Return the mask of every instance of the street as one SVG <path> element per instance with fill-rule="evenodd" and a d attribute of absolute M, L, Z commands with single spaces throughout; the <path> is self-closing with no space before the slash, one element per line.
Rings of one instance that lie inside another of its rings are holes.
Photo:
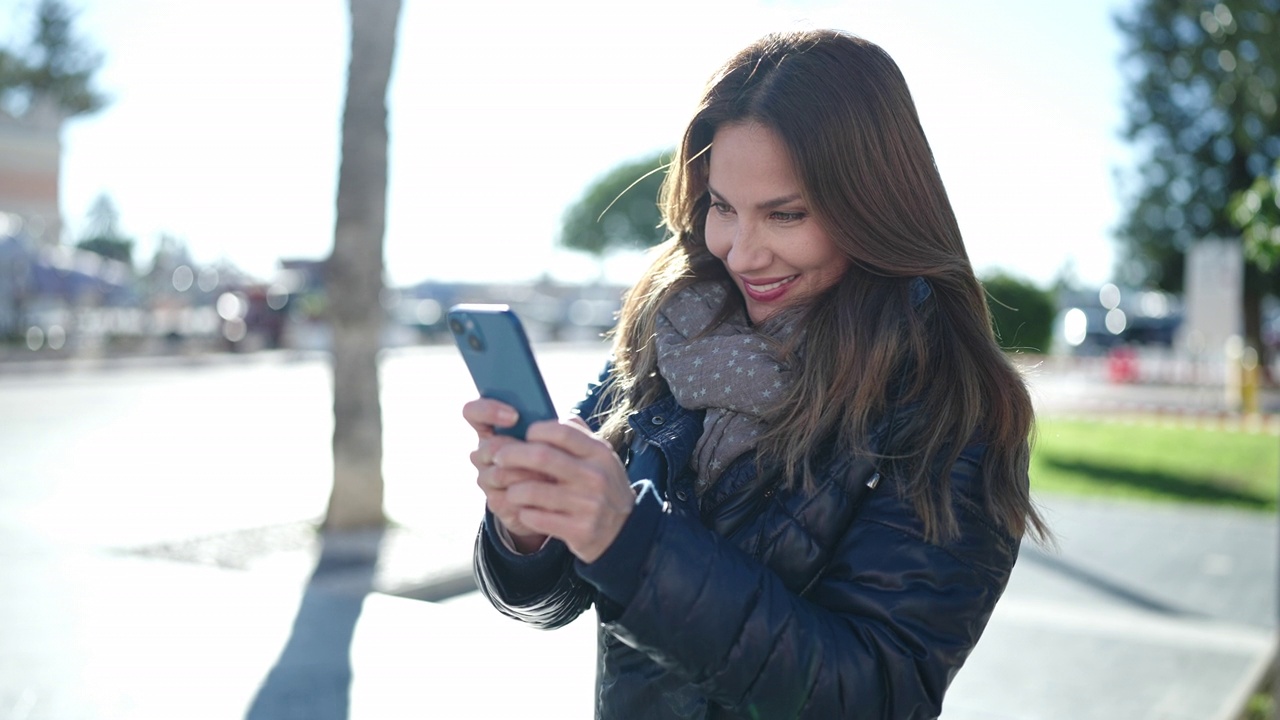
<path fill-rule="evenodd" d="M 318 520 L 323 515 L 332 478 L 330 372 L 325 357 L 279 354 L 159 363 L 121 363 L 105 367 L 0 373 L 0 453 L 4 458 L 0 495 L 0 533 L 65 547 L 123 550 L 247 529 Z M 452 566 L 467 555 L 483 505 L 467 457 L 475 438 L 460 417 L 461 405 L 476 394 L 460 358 L 451 345 L 390 352 L 382 364 L 386 508 L 393 522 L 431 536 Z M 604 345 L 549 346 L 538 351 L 556 408 L 567 411 L 604 363 Z"/>

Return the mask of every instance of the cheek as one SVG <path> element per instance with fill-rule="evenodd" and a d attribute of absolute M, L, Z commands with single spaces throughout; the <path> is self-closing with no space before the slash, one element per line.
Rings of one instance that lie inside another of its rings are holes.
<path fill-rule="evenodd" d="M 844 275 L 849 265 L 847 260 L 842 257 L 838 257 L 827 264 L 825 272 L 820 281 L 820 290 L 825 290 L 836 284 Z"/>
<path fill-rule="evenodd" d="M 807 259 L 809 266 L 815 270 L 814 275 L 819 290 L 824 290 L 837 282 L 846 272 L 850 264 L 848 258 L 831 242 L 823 235 L 813 241 L 809 246 L 812 251 Z"/>

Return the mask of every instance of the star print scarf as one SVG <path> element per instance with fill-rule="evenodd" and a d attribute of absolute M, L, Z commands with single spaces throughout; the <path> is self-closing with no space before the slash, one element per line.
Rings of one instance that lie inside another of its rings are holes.
<path fill-rule="evenodd" d="M 762 329 L 751 328 L 740 310 L 707 333 L 703 333 L 720 312 L 727 290 L 717 283 L 703 283 L 684 289 L 664 305 L 657 319 L 657 365 L 678 403 L 689 410 L 705 409 L 704 428 L 692 458 L 700 493 L 715 484 L 724 468 L 741 454 L 753 448 L 764 427 L 759 415 L 782 395 L 790 381 L 791 372 L 774 357 L 778 341 L 785 340 L 791 329 L 791 322 L 766 323 Z"/>

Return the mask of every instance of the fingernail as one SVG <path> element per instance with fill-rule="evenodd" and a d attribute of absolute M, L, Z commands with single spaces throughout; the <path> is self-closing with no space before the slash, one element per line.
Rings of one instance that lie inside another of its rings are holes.
<path fill-rule="evenodd" d="M 512 409 L 508 408 L 504 408 L 499 411 L 499 421 L 509 424 L 514 424 L 518 418 L 518 413 Z"/>

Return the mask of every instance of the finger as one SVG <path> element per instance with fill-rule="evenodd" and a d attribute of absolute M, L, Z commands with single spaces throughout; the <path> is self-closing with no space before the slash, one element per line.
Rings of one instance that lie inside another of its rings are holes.
<path fill-rule="evenodd" d="M 507 444 L 496 452 L 492 458 L 496 468 L 513 471 L 536 472 L 551 478 L 556 482 L 565 482 L 577 478 L 582 474 L 578 466 L 584 465 L 584 460 L 568 453 L 556 446 L 543 442 Z"/>
<path fill-rule="evenodd" d="M 588 497 L 600 497 L 618 490 L 632 492 L 626 479 L 626 472 L 617 457 L 611 453 L 601 455 L 599 460 L 573 455 L 547 443 L 523 443 L 506 446 L 494 457 L 496 468 L 535 474 L 557 485 L 571 486 L 578 493 Z"/>
<path fill-rule="evenodd" d="M 522 507 L 515 510 L 516 521 L 533 532 L 548 536 L 558 537 L 566 543 L 573 554 L 588 563 L 596 561 L 613 543 L 626 519 L 627 513 L 606 515 L 565 513 L 536 507 Z"/>
<path fill-rule="evenodd" d="M 526 482 L 537 482 L 545 484 L 553 484 L 555 480 L 540 471 L 518 468 L 505 468 L 492 466 L 478 474 L 477 483 L 484 490 L 504 491 L 516 484 Z"/>
<path fill-rule="evenodd" d="M 526 439 L 531 443 L 545 443 L 556 447 L 576 457 L 585 458 L 607 453 L 613 455 L 613 447 L 594 434 L 587 425 L 577 418 L 571 418 L 563 421 L 555 420 L 543 421 L 531 424 L 526 434 Z"/>
<path fill-rule="evenodd" d="M 502 524 L 512 533 L 522 534 L 531 530 L 519 520 L 520 507 L 507 502 L 504 497 L 505 493 L 500 493 L 495 496 L 487 497 L 486 500 L 488 508 L 498 520 Z"/>
<path fill-rule="evenodd" d="M 475 450 L 471 452 L 470 459 L 474 467 L 481 471 L 494 465 L 494 457 L 501 448 L 508 444 L 521 442 L 517 439 L 501 435 L 489 435 L 481 438 Z"/>
<path fill-rule="evenodd" d="M 562 514 L 535 507 L 519 506 L 512 506 L 511 512 L 514 522 L 532 531 L 563 539 L 570 533 L 566 532 L 568 522 Z"/>
<path fill-rule="evenodd" d="M 528 482 L 514 482 L 506 489 L 504 501 L 510 505 L 519 508 L 535 508 L 550 512 L 567 512 L 577 505 L 573 497 L 573 492 L 563 485 L 552 483 Z"/>
<path fill-rule="evenodd" d="M 597 517 L 613 507 L 617 499 L 584 485 L 568 483 L 550 483 L 538 480 L 524 479 L 513 482 L 507 487 L 505 501 L 513 505 L 536 508 L 581 518 Z M 620 504 L 628 510 L 633 503 L 634 494 L 628 486 Z"/>
<path fill-rule="evenodd" d="M 482 436 L 493 434 L 493 429 L 513 426 L 518 421 L 518 412 L 511 406 L 496 400 L 485 398 L 480 398 L 467 402 L 463 407 L 463 418 Z"/>
<path fill-rule="evenodd" d="M 518 514 L 522 506 L 512 502 L 509 497 L 509 491 L 505 488 L 496 488 L 483 479 L 478 479 L 477 483 L 482 490 L 489 510 L 513 531 L 522 532 L 526 530 L 519 521 Z"/>
<path fill-rule="evenodd" d="M 485 490 L 486 501 L 489 508 L 508 528 L 519 532 L 542 531 L 525 524 L 520 517 L 522 512 L 533 509 L 548 513 L 561 514 L 552 508 L 574 503 L 561 491 L 556 491 L 556 485 L 540 480 L 532 479 L 514 483 L 511 488 L 500 490 Z M 552 492 L 542 492 L 543 488 L 552 489 Z"/>
<path fill-rule="evenodd" d="M 517 506 L 512 507 L 512 513 L 520 524 L 537 532 L 554 536 L 566 541 L 572 546 L 576 546 L 583 537 L 589 534 L 593 525 L 591 516 L 564 512 L 536 506 Z"/>

